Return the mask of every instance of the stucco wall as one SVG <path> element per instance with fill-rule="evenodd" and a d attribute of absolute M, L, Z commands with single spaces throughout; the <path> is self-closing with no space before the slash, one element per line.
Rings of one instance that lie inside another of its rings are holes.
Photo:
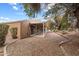
<path fill-rule="evenodd" d="M 17 21 L 15 22 L 11 22 L 6 24 L 10 26 L 9 27 L 8 36 L 6 37 L 12 37 L 11 34 L 10 30 L 11 28 L 15 28 L 16 26 L 17 30 L 17 35 L 18 39 L 22 39 L 30 36 L 31 34 L 31 30 L 30 26 L 31 22 L 27 21 Z M 37 23 L 35 22 L 35 24 L 39 24 Z M 38 31 L 40 31 L 39 29 Z M 32 22 L 32 24 L 33 24 L 33 23 Z"/>
<path fill-rule="evenodd" d="M 30 31 L 30 27 L 29 22 L 25 21 L 21 23 L 21 38 L 25 38 L 30 36 L 31 32 Z"/>
<path fill-rule="evenodd" d="M 14 23 L 10 23 L 6 24 L 9 25 L 8 36 L 8 37 L 12 37 L 11 34 L 10 29 L 13 28 L 17 28 L 17 38 L 21 39 L 20 38 L 21 29 L 20 31 L 21 25 L 20 27 L 21 23 L 22 22 L 12 22 Z"/>

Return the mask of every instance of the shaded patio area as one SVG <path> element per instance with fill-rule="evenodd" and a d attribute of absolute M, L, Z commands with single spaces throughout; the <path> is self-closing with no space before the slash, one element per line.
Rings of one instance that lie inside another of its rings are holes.
<path fill-rule="evenodd" d="M 31 34 L 39 34 L 43 32 L 43 23 L 30 23 Z"/>

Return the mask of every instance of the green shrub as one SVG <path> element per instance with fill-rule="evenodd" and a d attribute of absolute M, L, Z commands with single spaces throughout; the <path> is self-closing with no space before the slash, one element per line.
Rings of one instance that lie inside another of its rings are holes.
<path fill-rule="evenodd" d="M 3 46 L 5 42 L 6 36 L 7 35 L 9 26 L 4 24 L 0 24 L 0 46 Z"/>
<path fill-rule="evenodd" d="M 54 27 L 53 22 L 50 20 L 48 20 L 46 24 L 47 25 L 47 29 L 52 30 Z"/>
<path fill-rule="evenodd" d="M 10 30 L 11 32 L 11 34 L 14 40 L 15 39 L 17 38 L 17 28 L 11 28 Z"/>
<path fill-rule="evenodd" d="M 60 26 L 61 24 L 61 30 L 68 30 L 69 26 L 70 26 L 68 22 L 68 14 L 66 12 L 61 21 L 61 22 Z"/>

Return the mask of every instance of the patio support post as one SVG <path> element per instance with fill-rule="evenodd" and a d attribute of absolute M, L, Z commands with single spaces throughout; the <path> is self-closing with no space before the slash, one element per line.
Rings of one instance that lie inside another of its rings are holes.
<path fill-rule="evenodd" d="M 44 36 L 44 21 L 43 23 L 43 38 Z"/>
<path fill-rule="evenodd" d="M 37 24 L 34 26 L 36 26 L 35 31 L 36 34 L 38 29 L 37 28 Z"/>
<path fill-rule="evenodd" d="M 38 28 L 38 23 L 36 26 L 36 34 L 38 31 L 37 26 Z"/>

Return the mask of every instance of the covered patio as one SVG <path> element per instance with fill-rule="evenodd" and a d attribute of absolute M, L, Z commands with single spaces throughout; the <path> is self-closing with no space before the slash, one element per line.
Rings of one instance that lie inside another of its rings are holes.
<path fill-rule="evenodd" d="M 31 33 L 32 34 L 44 34 L 46 28 L 45 25 L 45 21 L 37 20 L 29 20 L 28 23 L 29 21 L 29 25 Z"/>
<path fill-rule="evenodd" d="M 39 34 L 43 32 L 43 23 L 30 23 L 31 33 L 32 34 Z"/>

